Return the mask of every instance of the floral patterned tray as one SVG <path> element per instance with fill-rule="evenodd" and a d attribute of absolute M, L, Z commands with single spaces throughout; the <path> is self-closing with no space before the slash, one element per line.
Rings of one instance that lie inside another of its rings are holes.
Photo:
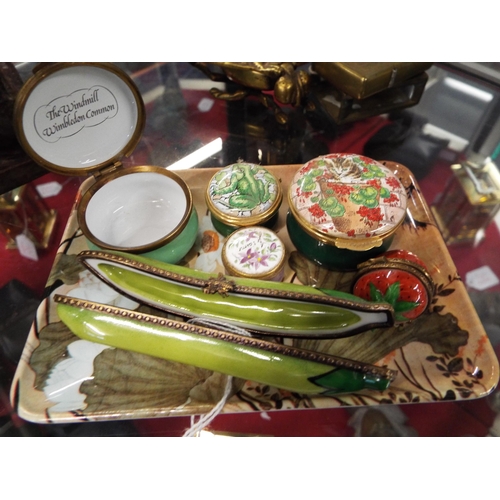
<path fill-rule="evenodd" d="M 40 306 L 17 369 L 11 390 L 11 401 L 22 419 L 40 423 L 160 417 L 199 414 L 209 412 L 220 399 L 226 386 L 227 378 L 220 374 L 197 368 L 86 342 L 73 335 L 58 319 L 52 297 L 56 293 L 132 309 L 148 309 L 118 294 L 99 281 L 76 260 L 76 254 L 88 248 L 72 212 L 48 282 L 51 294 Z M 223 408 L 223 413 L 287 409 L 432 402 L 484 397 L 494 389 L 499 379 L 498 361 L 413 175 L 402 165 L 386 162 L 404 184 L 409 197 L 406 221 L 398 230 L 391 248 L 407 249 L 417 254 L 426 264 L 436 284 L 436 293 L 430 311 L 404 326 L 372 330 L 350 338 L 331 340 L 289 340 L 296 346 L 388 367 L 399 372 L 388 390 L 382 393 L 369 391 L 333 397 L 311 397 L 235 379 L 232 394 Z M 204 200 L 206 186 L 215 169 L 178 171 L 191 188 L 200 221 L 199 238 L 183 264 L 210 272 L 222 272 L 221 251 L 224 239 L 212 226 Z M 285 268 L 285 280 L 305 284 L 350 291 L 354 274 L 328 271 L 307 261 L 296 252 L 288 237 L 285 222 L 287 204 L 285 199 L 281 207 L 276 231 L 285 244 L 288 256 Z M 267 166 L 281 181 L 285 193 L 298 165 Z"/>

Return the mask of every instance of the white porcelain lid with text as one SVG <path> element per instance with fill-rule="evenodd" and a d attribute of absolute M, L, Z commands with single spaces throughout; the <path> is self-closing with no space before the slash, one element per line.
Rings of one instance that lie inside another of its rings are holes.
<path fill-rule="evenodd" d="M 25 83 L 16 100 L 15 113 L 15 124 L 17 135 L 25 151 L 38 163 L 50 170 L 71 175 L 82 175 L 115 163 L 132 152 L 140 139 L 144 125 L 144 106 L 140 93 L 131 78 L 117 66 L 106 63 L 56 63 L 44 65 Z"/>

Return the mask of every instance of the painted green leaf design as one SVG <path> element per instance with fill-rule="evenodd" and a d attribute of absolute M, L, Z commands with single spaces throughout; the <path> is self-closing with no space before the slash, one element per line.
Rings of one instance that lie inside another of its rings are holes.
<path fill-rule="evenodd" d="M 316 186 L 317 185 L 313 182 L 304 182 L 301 187 L 302 191 L 306 192 L 310 192 L 314 190 Z"/>
<path fill-rule="evenodd" d="M 401 313 L 410 311 L 416 308 L 418 304 L 418 302 L 398 301 L 397 301 L 395 305 L 395 311 Z"/>
<path fill-rule="evenodd" d="M 358 193 L 360 192 L 353 192 L 352 194 L 351 192 L 350 199 L 351 201 L 357 204 L 363 204 L 364 200 L 363 196 Z"/>
<path fill-rule="evenodd" d="M 339 204 L 335 206 L 324 211 L 331 217 L 341 217 L 345 214 L 345 209 L 343 205 Z"/>
<path fill-rule="evenodd" d="M 119 349 L 106 349 L 94 359 L 94 376 L 81 384 L 80 391 L 86 395 L 84 413 L 91 413 L 111 411 L 125 411 L 148 408 L 174 408 L 184 404 L 191 399 L 201 410 L 204 404 L 208 412 L 221 398 L 225 389 L 227 377 L 212 371 Z M 53 367 L 68 356 L 67 349 L 71 343 L 80 340 L 61 322 L 55 322 L 41 329 L 39 334 L 40 344 L 34 351 L 29 362 L 36 374 L 35 388 L 42 391 Z M 234 377 L 232 394 L 237 392 L 245 382 Z M 140 306 L 142 312 L 152 312 L 151 308 Z M 155 314 L 162 316 L 174 316 L 155 310 Z"/>
<path fill-rule="evenodd" d="M 390 195 L 391 194 L 389 190 L 385 187 L 381 187 L 380 190 L 380 197 L 383 198 L 388 198 Z"/>
<path fill-rule="evenodd" d="M 385 301 L 389 303 L 394 306 L 400 295 L 400 282 L 397 282 L 390 285 L 389 286 L 385 294 Z"/>
<path fill-rule="evenodd" d="M 375 165 L 367 165 L 365 170 L 362 172 L 361 177 L 365 179 L 378 178 L 384 178 L 385 176 L 384 172 L 377 166 Z"/>
<path fill-rule="evenodd" d="M 369 186 L 365 188 L 363 188 L 360 192 L 361 196 L 362 196 L 367 199 L 370 198 L 374 198 L 377 196 L 378 192 L 373 186 Z"/>
<path fill-rule="evenodd" d="M 375 198 L 364 199 L 364 205 L 368 208 L 376 208 L 379 204 L 378 200 Z"/>
<path fill-rule="evenodd" d="M 338 205 L 338 201 L 335 198 L 331 197 L 329 198 L 325 198 L 320 200 L 319 203 L 320 207 L 324 210 L 327 211 L 328 209 L 336 207 Z"/>
<path fill-rule="evenodd" d="M 414 302 L 398 300 L 400 295 L 400 282 L 390 284 L 384 295 L 380 290 L 376 288 L 374 284 L 370 281 L 369 285 L 370 289 L 370 300 L 378 302 L 387 302 L 394 308 L 396 321 L 404 321 L 407 319 L 403 314 L 410 311 L 418 306 L 419 302 Z"/>
<path fill-rule="evenodd" d="M 375 286 L 372 282 L 369 283 L 370 291 L 370 297 L 371 301 L 378 302 L 385 302 L 385 298 L 381 291 L 377 288 Z"/>
<path fill-rule="evenodd" d="M 395 319 L 399 321 L 406 321 L 408 318 L 404 316 L 404 313 L 408 312 L 412 310 L 417 307 L 418 303 L 413 302 L 401 301 L 397 301 L 394 307 L 395 313 Z"/>

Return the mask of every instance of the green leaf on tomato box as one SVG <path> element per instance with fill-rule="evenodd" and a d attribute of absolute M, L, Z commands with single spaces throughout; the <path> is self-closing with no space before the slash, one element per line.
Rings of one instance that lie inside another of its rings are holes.
<path fill-rule="evenodd" d="M 375 286 L 372 282 L 369 283 L 370 291 L 370 297 L 371 301 L 380 302 L 384 302 L 386 301 L 384 296 L 382 292 L 377 288 Z"/>
<path fill-rule="evenodd" d="M 377 302 L 387 302 L 394 308 L 395 314 L 395 319 L 398 321 L 406 321 L 407 319 L 404 314 L 416 308 L 419 304 L 419 302 L 414 302 L 398 300 L 400 293 L 400 283 L 398 282 L 391 284 L 387 289 L 385 295 L 371 282 L 369 283 L 370 291 L 370 300 Z"/>
<path fill-rule="evenodd" d="M 390 284 L 386 291 L 385 296 L 387 302 L 388 302 L 394 307 L 400 295 L 400 283 L 398 280 L 396 283 Z"/>

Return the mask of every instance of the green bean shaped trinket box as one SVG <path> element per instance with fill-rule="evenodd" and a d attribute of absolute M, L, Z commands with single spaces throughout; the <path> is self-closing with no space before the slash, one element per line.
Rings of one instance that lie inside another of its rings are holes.
<path fill-rule="evenodd" d="M 79 254 L 80 261 L 102 281 L 133 300 L 185 318 L 203 318 L 228 324 L 253 332 L 274 337 L 331 338 L 348 337 L 373 328 L 394 325 L 394 313 L 392 305 L 367 301 L 352 294 L 297 284 L 212 274 L 177 265 L 164 263 L 141 256 L 115 252 L 85 251 Z"/>
<path fill-rule="evenodd" d="M 204 327 L 110 306 L 57 295 L 55 299 L 59 318 L 81 339 L 191 365 L 248 380 L 299 393 L 332 395 L 368 389 L 382 391 L 388 387 L 396 375 L 395 370 L 287 346 L 218 329 Z"/>

